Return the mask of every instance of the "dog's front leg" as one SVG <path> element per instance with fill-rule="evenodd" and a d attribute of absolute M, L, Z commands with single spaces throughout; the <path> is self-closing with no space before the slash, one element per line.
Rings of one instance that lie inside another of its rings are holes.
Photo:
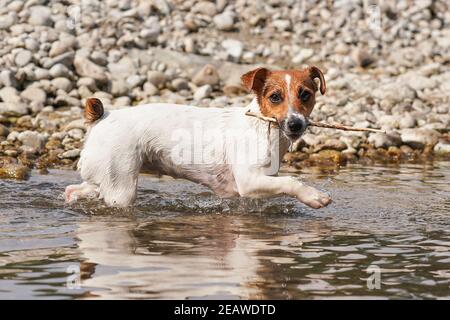
<path fill-rule="evenodd" d="M 296 197 L 300 202 L 304 203 L 313 208 L 321 208 L 326 206 L 331 202 L 331 198 L 326 194 L 314 188 L 304 184 L 292 177 L 288 176 L 267 176 L 257 170 L 253 171 L 246 171 L 238 170 L 235 173 L 235 179 L 240 196 L 256 198 L 271 196 L 284 194 Z"/>

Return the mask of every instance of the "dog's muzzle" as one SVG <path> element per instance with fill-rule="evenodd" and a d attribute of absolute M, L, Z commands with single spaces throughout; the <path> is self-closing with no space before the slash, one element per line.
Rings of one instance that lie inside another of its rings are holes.
<path fill-rule="evenodd" d="M 285 119 L 280 123 L 281 127 L 282 130 L 287 137 L 292 140 L 296 140 L 301 137 L 301 136 L 305 131 L 307 127 L 308 123 L 307 119 L 302 115 L 300 114 L 292 114 Z"/>

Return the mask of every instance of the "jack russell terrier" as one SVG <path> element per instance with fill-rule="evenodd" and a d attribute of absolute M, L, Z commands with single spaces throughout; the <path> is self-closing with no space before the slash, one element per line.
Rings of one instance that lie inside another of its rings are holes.
<path fill-rule="evenodd" d="M 88 127 L 87 138 L 78 163 L 83 183 L 66 187 L 65 194 L 66 202 L 71 203 L 80 198 L 101 198 L 110 206 L 124 207 L 132 205 L 136 198 L 139 172 L 149 170 L 179 178 L 183 178 L 210 187 L 219 197 L 232 197 L 236 196 L 258 198 L 279 195 L 288 195 L 313 208 L 322 208 L 332 201 L 328 195 L 290 176 L 276 176 L 283 156 L 294 141 L 301 137 L 307 126 L 307 120 L 315 104 L 315 94 L 318 89 L 315 79 L 319 78 L 321 95 L 325 93 L 326 85 L 323 73 L 315 66 L 300 70 L 273 71 L 260 67 L 241 76 L 242 84 L 257 97 L 246 107 L 208 108 L 171 104 L 151 104 L 111 111 L 104 111 L 101 101 L 94 98 L 87 99 L 84 114 Z M 273 127 L 267 122 L 259 118 L 246 116 L 246 110 L 277 119 L 278 126 Z"/>

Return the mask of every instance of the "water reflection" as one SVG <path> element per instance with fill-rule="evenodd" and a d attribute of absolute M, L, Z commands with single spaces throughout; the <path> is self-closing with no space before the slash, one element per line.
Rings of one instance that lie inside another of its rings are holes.
<path fill-rule="evenodd" d="M 403 167 L 347 167 L 331 176 L 313 168 L 301 173 L 316 186 L 330 190 L 335 200 L 332 207 L 318 211 L 311 210 L 287 198 L 253 201 L 230 200 L 222 201 L 202 187 L 182 181 L 149 177 L 142 179 L 137 208 L 125 211 L 108 209 L 98 203 L 84 203 L 64 208 L 61 198 L 55 197 L 67 183 L 76 182 L 77 177 L 73 173 L 57 171 L 47 176 L 35 176 L 28 182 L 0 181 L 0 202 L 5 205 L 0 209 L 0 298 L 156 298 L 298 299 L 303 298 L 450 298 L 450 229 L 447 222 L 450 209 L 450 164 L 440 163 L 432 167 L 409 166 Z M 81 288 L 67 289 L 67 269 L 73 265 L 81 267 Z M 370 290 L 367 286 L 368 266 L 377 266 L 381 273 L 381 289 Z"/>

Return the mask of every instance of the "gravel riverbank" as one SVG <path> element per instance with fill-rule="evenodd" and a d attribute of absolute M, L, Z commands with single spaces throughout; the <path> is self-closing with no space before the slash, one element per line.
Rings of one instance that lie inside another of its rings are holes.
<path fill-rule="evenodd" d="M 273 68 L 300 68 L 305 65 L 316 65 L 324 71 L 328 89 L 326 95 L 318 97 L 312 117 L 316 121 L 335 122 L 362 127 L 384 128 L 389 134 L 344 132 L 327 129 L 312 128 L 295 146 L 296 152 L 286 155 L 286 162 L 298 167 L 314 165 L 342 165 L 348 162 L 375 162 L 428 161 L 436 157 L 450 158 L 450 5 L 446 0 L 394 1 L 296 1 L 292 0 L 246 1 L 110 0 L 104 1 L 0 0 L 0 177 L 26 178 L 31 167 L 45 172 L 48 167 L 75 168 L 86 130 L 81 118 L 84 100 L 89 97 L 100 97 L 108 110 L 152 102 L 172 102 L 209 107 L 245 106 L 252 97 L 240 87 L 239 76 L 260 64 Z"/>

